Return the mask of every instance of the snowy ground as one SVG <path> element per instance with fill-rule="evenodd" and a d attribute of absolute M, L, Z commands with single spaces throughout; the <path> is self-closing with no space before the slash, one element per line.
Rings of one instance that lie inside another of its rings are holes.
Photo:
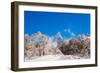
<path fill-rule="evenodd" d="M 28 58 L 25 58 L 25 62 L 34 62 L 34 61 L 56 61 L 56 60 L 72 60 L 72 59 L 83 59 L 88 57 L 79 57 L 79 56 L 73 56 L 73 55 L 46 55 L 46 56 L 41 56 L 41 57 L 39 56 L 28 59 Z M 89 57 L 88 58 L 89 58 Z"/>

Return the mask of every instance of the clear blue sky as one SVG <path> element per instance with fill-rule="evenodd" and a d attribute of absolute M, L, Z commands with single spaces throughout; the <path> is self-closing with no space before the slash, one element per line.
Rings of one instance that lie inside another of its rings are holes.
<path fill-rule="evenodd" d="M 52 36 L 56 34 L 58 32 L 60 32 L 63 37 L 78 36 L 76 35 L 83 34 L 90 34 L 90 14 L 81 14 L 77 13 L 79 14 L 75 13 L 66 13 L 50 12 L 44 12 L 28 11 L 24 11 L 24 34 L 28 34 L 31 35 L 39 31 L 43 33 L 44 34 L 48 34 L 46 35 Z"/>

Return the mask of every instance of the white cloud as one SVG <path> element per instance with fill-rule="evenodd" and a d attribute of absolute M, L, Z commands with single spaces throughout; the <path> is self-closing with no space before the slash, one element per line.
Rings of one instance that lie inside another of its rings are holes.
<path fill-rule="evenodd" d="M 68 27 L 68 33 L 71 33 L 71 31 Z"/>
<path fill-rule="evenodd" d="M 64 29 L 64 32 L 67 32 L 67 29 Z"/>
<path fill-rule="evenodd" d="M 75 36 L 75 33 L 71 32 L 71 36 Z"/>
<path fill-rule="evenodd" d="M 66 32 L 70 34 L 71 36 L 75 36 L 75 33 L 70 30 L 70 28 L 66 29 L 64 29 L 64 32 Z"/>

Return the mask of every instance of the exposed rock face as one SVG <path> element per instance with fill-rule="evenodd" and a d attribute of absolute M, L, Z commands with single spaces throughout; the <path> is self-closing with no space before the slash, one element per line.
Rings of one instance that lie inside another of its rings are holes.
<path fill-rule="evenodd" d="M 37 33 L 31 36 L 33 37 L 29 38 L 26 36 L 25 37 L 25 57 L 31 58 L 32 57 L 37 56 L 50 55 L 57 55 L 58 54 L 63 55 L 63 54 L 57 47 L 57 43 L 52 41 L 51 38 L 50 38 L 46 35 L 42 34 L 39 32 Z"/>
<path fill-rule="evenodd" d="M 90 55 L 90 38 L 89 37 L 86 37 L 82 38 L 78 38 L 70 39 L 69 41 L 65 41 L 62 46 L 61 45 L 59 49 L 63 52 L 63 54 L 68 55 L 77 55 L 82 57 L 86 56 L 84 57 L 89 57 Z"/>

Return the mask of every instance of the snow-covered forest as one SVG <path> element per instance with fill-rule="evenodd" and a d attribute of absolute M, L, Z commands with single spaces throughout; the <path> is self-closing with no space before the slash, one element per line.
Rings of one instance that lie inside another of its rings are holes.
<path fill-rule="evenodd" d="M 49 36 L 40 32 L 38 32 L 31 35 L 31 36 L 27 34 L 24 35 L 24 55 L 25 61 L 41 61 L 56 60 L 63 60 L 78 59 L 85 59 L 90 58 L 90 36 L 88 35 L 80 34 L 82 35 L 72 37 L 70 38 L 66 38 L 68 39 L 63 38 L 61 34 L 59 33 L 61 32 L 59 32 L 53 36 Z"/>

